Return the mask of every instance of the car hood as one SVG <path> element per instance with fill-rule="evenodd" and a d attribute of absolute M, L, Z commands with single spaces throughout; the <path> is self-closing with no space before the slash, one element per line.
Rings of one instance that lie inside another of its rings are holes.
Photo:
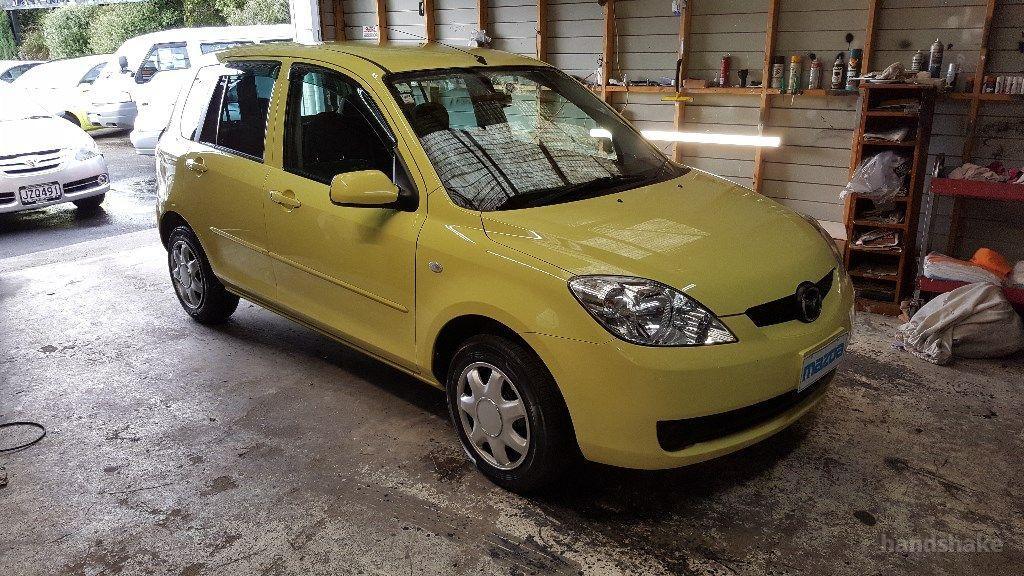
<path fill-rule="evenodd" d="M 818 281 L 836 265 L 834 257 L 818 231 L 798 214 L 768 198 L 704 172 L 692 170 L 680 178 L 627 191 L 579 201 L 541 207 L 482 213 L 482 222 L 489 239 L 542 260 L 573 274 L 611 274 L 644 277 L 663 282 L 692 296 L 720 316 L 741 314 L 750 307 L 793 294 L 802 281 Z"/>
<path fill-rule="evenodd" d="M 84 145 L 91 139 L 84 131 L 67 120 L 54 117 L 44 117 L 0 122 L 0 156 L 10 156 L 59 149 L 74 149 Z"/>

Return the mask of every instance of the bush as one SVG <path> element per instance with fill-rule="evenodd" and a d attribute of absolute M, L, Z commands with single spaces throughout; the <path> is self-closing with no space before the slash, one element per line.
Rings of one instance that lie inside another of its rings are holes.
<path fill-rule="evenodd" d="M 65 58 L 82 56 L 91 54 L 89 32 L 89 26 L 92 15 L 95 11 L 94 7 L 82 5 L 66 5 L 49 12 L 43 17 L 42 24 L 43 37 L 51 58 Z"/>
<path fill-rule="evenodd" d="M 30 28 L 28 29 L 23 29 L 22 42 L 18 51 L 20 58 L 26 60 L 50 60 L 49 52 L 44 40 L 43 32 L 38 28 Z"/>
<path fill-rule="evenodd" d="M 0 60 L 9 60 L 17 58 L 17 47 L 15 43 L 13 32 L 10 21 L 5 12 L 0 23 Z"/>
<path fill-rule="evenodd" d="M 230 25 L 247 25 L 278 24 L 290 22 L 288 0 L 218 0 L 217 7 Z"/>
<path fill-rule="evenodd" d="M 217 26 L 226 24 L 226 20 L 220 11 L 208 0 L 183 0 L 183 26 L 188 27 Z"/>
<path fill-rule="evenodd" d="M 183 27 L 182 1 L 154 0 L 146 2 L 138 2 L 104 5 L 97 9 L 89 29 L 89 43 L 93 53 L 109 53 L 115 51 L 125 40 L 139 35 L 162 30 Z"/>

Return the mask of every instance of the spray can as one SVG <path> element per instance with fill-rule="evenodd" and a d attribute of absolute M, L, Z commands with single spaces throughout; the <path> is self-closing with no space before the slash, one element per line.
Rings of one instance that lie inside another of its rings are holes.
<path fill-rule="evenodd" d="M 940 78 L 943 55 L 943 46 L 939 39 L 937 38 L 931 47 L 929 61 L 929 73 L 931 78 Z"/>
<path fill-rule="evenodd" d="M 811 56 L 808 89 L 821 89 L 821 83 L 822 63 L 817 57 L 812 54 Z"/>
<path fill-rule="evenodd" d="M 783 88 L 784 67 L 784 60 L 782 56 L 777 56 L 774 61 L 769 87 L 781 89 Z"/>
<path fill-rule="evenodd" d="M 721 81 L 720 86 L 727 87 L 730 85 L 730 76 L 731 58 L 729 54 L 727 54 L 722 57 L 720 64 L 720 75 Z"/>
<path fill-rule="evenodd" d="M 845 63 L 843 59 L 843 52 L 838 53 L 833 66 L 830 85 L 830 89 L 835 90 L 842 90 L 844 87 L 844 77 Z"/>
<path fill-rule="evenodd" d="M 1003 93 L 1004 90 L 1005 78 L 1004 76 L 997 76 L 996 79 L 994 89 L 994 93 Z"/>
<path fill-rule="evenodd" d="M 958 72 L 958 68 L 956 63 L 950 63 L 946 74 L 945 81 L 950 90 L 955 89 L 957 78 Z"/>
<path fill-rule="evenodd" d="M 856 48 L 858 49 L 851 49 L 847 69 L 847 75 L 845 87 L 846 90 L 856 90 L 860 81 L 855 78 L 860 76 L 861 70 L 860 71 L 862 53 L 862 49 Z"/>
<path fill-rule="evenodd" d="M 918 50 L 913 56 L 911 61 L 910 72 L 914 74 L 922 71 L 924 67 L 925 54 L 923 50 Z"/>
<path fill-rule="evenodd" d="M 801 90 L 802 64 L 802 58 L 798 55 L 792 55 L 790 61 L 789 75 L 786 86 L 788 92 L 795 94 L 799 93 Z"/>

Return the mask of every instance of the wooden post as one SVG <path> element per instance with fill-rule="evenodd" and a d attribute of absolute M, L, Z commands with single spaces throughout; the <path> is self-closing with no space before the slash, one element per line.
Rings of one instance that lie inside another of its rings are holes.
<path fill-rule="evenodd" d="M 878 15 L 881 7 L 881 0 L 869 0 L 865 40 L 863 48 L 861 67 L 862 74 L 872 70 L 871 66 L 873 57 Z"/>
<path fill-rule="evenodd" d="M 548 22 L 547 24 L 548 0 L 537 0 L 537 17 L 536 56 L 539 61 L 547 61 Z"/>
<path fill-rule="evenodd" d="M 478 30 L 486 30 L 488 25 L 488 5 L 487 0 L 477 0 Z"/>
<path fill-rule="evenodd" d="M 388 41 L 387 18 L 386 0 L 376 0 L 376 17 L 379 34 L 378 44 L 384 44 Z"/>
<path fill-rule="evenodd" d="M 606 101 L 609 99 L 608 82 L 610 78 L 612 69 L 612 62 L 615 56 L 616 31 L 615 12 L 615 0 L 607 0 L 603 8 L 604 23 L 603 44 L 602 56 L 603 60 L 601 68 L 602 79 L 602 98 Z"/>
<path fill-rule="evenodd" d="M 980 110 L 982 90 L 987 63 L 988 50 L 992 22 L 994 15 L 996 0 L 987 0 L 986 17 L 983 25 L 981 41 L 972 92 L 965 124 L 966 132 L 961 161 L 965 163 L 971 160 L 976 142 L 977 124 Z M 950 222 L 945 253 L 954 257 L 958 252 L 961 239 L 962 215 L 965 201 L 962 197 L 954 197 L 950 213 Z"/>
<path fill-rule="evenodd" d="M 434 0 L 422 0 L 423 4 L 425 28 L 425 37 L 427 38 L 427 42 L 433 42 L 436 40 L 435 19 Z"/>
<path fill-rule="evenodd" d="M 760 93 L 759 108 L 758 133 L 761 135 L 770 118 L 771 100 L 771 94 L 768 85 L 773 63 L 776 42 L 780 0 L 770 0 L 765 40 L 765 52 L 762 75 L 762 84 Z M 764 153 L 763 147 L 758 147 L 755 152 L 752 188 L 757 193 L 762 193 Z"/>
<path fill-rule="evenodd" d="M 335 32 L 334 40 L 339 41 L 343 41 L 347 40 L 345 25 L 344 6 L 344 0 L 333 0 L 333 8 Z"/>
<path fill-rule="evenodd" d="M 690 34 L 693 5 L 697 0 L 690 0 L 684 4 L 680 18 L 679 37 L 679 77 L 673 80 L 679 81 L 686 78 L 688 74 L 688 65 L 690 49 Z M 685 102 L 677 101 L 675 105 L 674 130 L 680 131 L 684 122 L 685 110 Z M 681 162 L 683 155 L 683 145 L 680 141 L 674 144 L 673 159 L 677 162 Z M 676 86 L 677 94 L 683 92 L 683 85 Z"/>

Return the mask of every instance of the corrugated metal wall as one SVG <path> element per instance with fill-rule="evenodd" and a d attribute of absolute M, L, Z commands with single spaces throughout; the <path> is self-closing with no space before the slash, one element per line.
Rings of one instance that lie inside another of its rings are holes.
<path fill-rule="evenodd" d="M 850 97 L 775 96 L 765 133 L 781 136 L 784 145 L 765 153 L 763 193 L 820 220 L 838 237 L 844 235 L 839 191 L 846 182 L 858 99 Z M 962 65 L 961 80 L 975 70 L 985 14 L 984 0 L 885 0 L 878 17 L 874 69 L 900 59 L 908 67 L 914 50 L 927 49 L 937 36 L 951 46 L 943 61 Z M 714 79 L 723 53 L 732 55 L 732 69 L 749 68 L 751 78 L 760 80 L 769 0 L 688 0 L 693 12 L 690 53 L 690 77 Z M 843 36 L 854 33 L 853 47 L 863 46 L 867 19 L 867 0 L 781 0 L 776 54 L 786 56 L 797 53 L 805 57 L 804 82 L 807 76 L 807 55 L 813 51 L 823 62 L 826 82 L 836 53 L 850 48 Z M 612 77 L 634 80 L 672 76 L 679 47 L 679 18 L 671 14 L 671 0 L 616 0 L 617 57 L 611 64 Z M 579 78 L 594 74 L 602 50 L 603 14 L 597 0 L 548 0 L 548 61 Z M 974 161 L 984 164 L 997 159 L 1008 166 L 1024 165 L 1024 103 L 982 103 Z M 964 223 L 965 252 L 982 245 L 992 246 L 1015 258 L 1024 258 L 1024 206 L 969 202 Z M 699 95 L 685 107 L 684 130 L 751 134 L 757 132 L 758 104 L 757 96 Z M 488 0 L 488 31 L 498 49 L 532 56 L 536 51 L 537 7 L 531 0 Z M 1024 0 L 998 0 L 990 44 L 989 74 L 1024 73 L 1024 56 L 1016 50 L 1024 25 Z M 752 185 L 754 149 L 711 145 L 686 145 L 683 161 L 697 168 L 714 172 L 746 186 Z M 930 154 L 946 153 L 948 165 L 959 163 L 964 141 L 967 101 L 942 100 L 938 105 Z M 611 102 L 641 128 L 672 129 L 675 107 L 656 94 L 614 93 Z M 462 45 L 476 24 L 476 0 L 435 0 L 438 37 Z M 425 36 L 415 0 L 387 0 L 388 16 L 392 26 Z M 374 0 L 344 0 L 348 38 L 359 39 L 362 25 L 375 23 Z M 943 248 L 948 230 L 949 201 L 937 200 L 932 245 Z M 412 38 L 392 32 L 390 38 L 407 41 Z"/>

